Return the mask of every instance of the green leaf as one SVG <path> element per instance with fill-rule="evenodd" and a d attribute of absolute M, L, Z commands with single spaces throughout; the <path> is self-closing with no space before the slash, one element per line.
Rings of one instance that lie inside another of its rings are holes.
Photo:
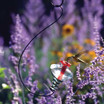
<path fill-rule="evenodd" d="M 71 65 L 70 69 L 75 70 L 76 68 L 76 66 L 75 65 Z"/>
<path fill-rule="evenodd" d="M 3 104 L 1 101 L 0 104 Z"/>
<path fill-rule="evenodd" d="M 6 69 L 4 68 L 0 68 L 0 73 Z"/>
<path fill-rule="evenodd" d="M 3 78 L 4 78 L 5 74 L 4 76 L 4 72 L 5 68 L 0 68 L 0 77 Z"/>
<path fill-rule="evenodd" d="M 8 84 L 3 83 L 2 86 L 3 89 L 10 89 L 10 86 L 6 85 Z"/>

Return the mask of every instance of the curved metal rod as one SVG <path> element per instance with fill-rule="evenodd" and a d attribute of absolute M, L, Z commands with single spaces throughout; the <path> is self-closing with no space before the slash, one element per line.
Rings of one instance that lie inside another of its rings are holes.
<path fill-rule="evenodd" d="M 63 8 L 61 6 L 59 6 L 61 10 L 61 15 L 53 22 L 51 24 L 44 28 L 43 30 L 42 30 L 40 32 L 36 34 L 25 47 L 23 50 L 20 56 L 20 55 L 19 62 L 18 62 L 18 75 L 22 84 L 27 89 L 27 91 L 29 91 L 30 93 L 35 94 L 33 92 L 31 92 L 31 90 L 25 85 L 25 83 L 23 82 L 22 76 L 21 76 L 21 72 L 20 72 L 20 63 L 21 63 L 21 59 L 22 59 L 22 57 L 26 49 L 27 49 L 27 48 L 34 39 L 37 38 L 38 35 L 39 35 L 48 28 L 53 25 L 53 24 L 56 23 L 62 16 L 63 15 Z M 53 93 L 49 95 L 52 95 Z M 42 96 L 42 95 L 39 95 L 39 96 Z M 43 95 L 43 96 L 46 96 L 46 95 Z M 48 94 L 47 96 L 49 96 Z M 61 4 L 62 5 L 62 4 Z"/>

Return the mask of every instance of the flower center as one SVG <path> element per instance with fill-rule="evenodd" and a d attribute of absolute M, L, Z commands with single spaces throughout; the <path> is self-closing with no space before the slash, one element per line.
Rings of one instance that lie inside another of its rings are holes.
<path fill-rule="evenodd" d="M 66 33 L 70 33 L 71 31 L 68 27 L 66 30 Z"/>

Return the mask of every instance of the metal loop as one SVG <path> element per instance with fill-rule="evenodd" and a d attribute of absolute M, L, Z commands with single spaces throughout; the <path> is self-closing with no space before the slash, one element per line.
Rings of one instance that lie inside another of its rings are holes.
<path fill-rule="evenodd" d="M 61 4 L 57 5 L 54 5 L 52 1 L 51 3 L 54 8 L 55 7 L 61 7 L 63 5 L 64 1 L 65 0 L 62 0 Z"/>

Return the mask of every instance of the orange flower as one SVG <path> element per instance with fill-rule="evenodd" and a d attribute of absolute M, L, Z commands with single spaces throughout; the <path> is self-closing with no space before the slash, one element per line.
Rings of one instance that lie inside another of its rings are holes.
<path fill-rule="evenodd" d="M 63 37 L 66 37 L 72 35 L 74 31 L 74 29 L 73 25 L 69 25 L 67 24 L 63 26 L 62 29 L 62 33 Z"/>
<path fill-rule="evenodd" d="M 58 51 L 57 54 L 57 56 L 62 57 L 62 52 Z"/>
<path fill-rule="evenodd" d="M 84 43 L 89 44 L 93 46 L 95 45 L 95 41 L 94 41 L 90 39 L 85 39 Z"/>
<path fill-rule="evenodd" d="M 86 53 L 86 56 L 82 57 L 82 60 L 84 60 L 89 63 L 89 62 L 95 58 L 96 56 L 95 52 L 93 51 L 89 51 L 87 55 Z"/>
<path fill-rule="evenodd" d="M 80 45 L 78 44 L 76 44 L 72 46 L 74 47 L 72 48 L 79 50 L 80 51 L 84 48 Z"/>
<path fill-rule="evenodd" d="M 80 45 L 76 43 L 75 43 L 70 46 L 69 47 L 70 52 L 72 50 L 73 50 L 77 53 L 82 51 L 83 49 L 84 48 Z"/>
<path fill-rule="evenodd" d="M 66 53 L 66 57 L 70 57 L 74 55 L 71 53 Z"/>
<path fill-rule="evenodd" d="M 53 56 L 54 55 L 57 55 L 58 57 L 62 57 L 62 52 L 58 51 L 52 51 Z"/>
<path fill-rule="evenodd" d="M 96 56 L 95 52 L 93 51 L 89 51 L 88 53 L 93 60 Z"/>

